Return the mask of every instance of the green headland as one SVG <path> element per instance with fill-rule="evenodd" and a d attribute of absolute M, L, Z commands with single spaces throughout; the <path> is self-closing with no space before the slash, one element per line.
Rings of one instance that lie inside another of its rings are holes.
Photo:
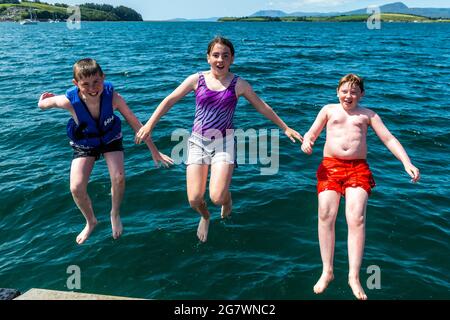
<path fill-rule="evenodd" d="M 46 21 L 49 19 L 57 20 L 55 19 L 64 20 L 70 17 L 73 13 L 73 11 L 68 11 L 68 5 L 56 3 L 54 4 L 50 4 L 38 1 L 31 2 L 14 0 L 0 0 L 0 21 L 18 21 L 32 17 L 37 20 Z M 80 5 L 81 20 L 86 21 L 143 21 L 142 16 L 133 9 L 123 6 L 114 7 L 111 5 L 87 3 Z"/>

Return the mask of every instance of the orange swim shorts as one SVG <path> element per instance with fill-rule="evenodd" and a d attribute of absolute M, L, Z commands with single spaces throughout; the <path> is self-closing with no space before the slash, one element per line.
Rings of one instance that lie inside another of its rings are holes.
<path fill-rule="evenodd" d="M 317 190 L 318 194 L 323 191 L 328 190 L 334 190 L 344 196 L 346 188 L 351 187 L 362 187 L 370 196 L 371 190 L 376 185 L 368 164 L 365 159 L 348 160 L 344 160 L 328 157 L 324 157 L 317 171 Z"/>

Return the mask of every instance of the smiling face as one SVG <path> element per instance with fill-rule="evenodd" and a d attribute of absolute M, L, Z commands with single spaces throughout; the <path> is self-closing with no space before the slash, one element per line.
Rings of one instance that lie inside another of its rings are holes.
<path fill-rule="evenodd" d="M 73 79 L 73 83 L 78 87 L 80 96 L 85 100 L 89 100 L 98 99 L 101 95 L 103 91 L 104 87 L 104 83 L 105 75 L 96 74 L 88 77 L 83 77 L 78 80 Z"/>
<path fill-rule="evenodd" d="M 214 75 L 219 76 L 227 75 L 230 67 L 234 60 L 234 56 L 233 56 L 230 48 L 226 45 L 219 43 L 215 43 L 211 50 L 207 56 L 207 60 L 211 67 L 211 70 Z"/>
<path fill-rule="evenodd" d="M 354 83 L 349 82 L 345 82 L 338 88 L 337 93 L 341 106 L 346 110 L 351 110 L 357 107 L 359 102 L 364 95 L 364 93 L 358 85 Z"/>

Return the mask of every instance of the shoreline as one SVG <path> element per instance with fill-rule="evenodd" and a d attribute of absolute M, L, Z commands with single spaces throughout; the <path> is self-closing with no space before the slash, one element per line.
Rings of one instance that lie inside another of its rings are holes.
<path fill-rule="evenodd" d="M 241 20 L 219 21 L 175 21 L 163 20 L 125 21 L 103 20 L 105 21 L 87 20 L 81 20 L 82 23 L 102 23 L 106 22 L 119 23 L 237 23 L 301 23 L 361 23 L 367 23 L 367 21 L 255 21 Z M 381 21 L 381 23 L 390 23 L 421 24 L 429 24 L 450 23 L 450 18 L 449 20 L 427 21 Z M 50 22 L 47 20 L 37 20 L 38 23 L 66 23 L 68 20 L 62 20 L 58 22 Z M 0 20 L 0 23 L 20 23 L 20 20 Z"/>
<path fill-rule="evenodd" d="M 260 16 L 248 17 L 250 16 L 240 17 L 223 17 L 218 19 L 218 22 L 309 22 L 307 23 L 316 22 L 366 22 L 378 18 L 379 22 L 388 23 L 402 22 L 411 23 L 446 23 L 450 22 L 450 18 L 433 18 L 422 16 L 406 14 L 388 13 L 383 13 L 378 16 L 366 14 L 346 15 L 320 17 L 308 16 L 290 16 L 280 17 Z"/>

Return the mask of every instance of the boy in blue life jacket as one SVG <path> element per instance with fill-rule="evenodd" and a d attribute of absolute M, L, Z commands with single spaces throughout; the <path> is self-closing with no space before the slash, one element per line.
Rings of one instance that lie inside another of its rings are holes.
<path fill-rule="evenodd" d="M 78 244 L 83 243 L 90 235 L 97 223 L 90 198 L 87 192 L 87 185 L 95 162 L 103 154 L 107 164 L 111 180 L 112 209 L 111 214 L 112 235 L 115 240 L 122 234 L 123 229 L 120 217 L 120 207 L 123 197 L 125 187 L 124 158 L 120 117 L 114 114 L 114 110 L 118 110 L 136 133 L 143 126 L 123 99 L 113 88 L 112 84 L 104 81 L 105 76 L 100 66 L 95 60 L 88 58 L 77 61 L 73 67 L 73 82 L 75 86 L 67 91 L 65 95 L 55 95 L 46 91 L 41 95 L 38 104 L 41 109 L 58 108 L 65 109 L 70 112 L 72 116 L 67 125 L 67 132 L 73 151 L 73 157 L 70 174 L 70 189 L 74 200 L 86 220 L 86 226 L 76 238 Z M 151 153 L 156 167 L 160 161 L 165 167 L 173 163 L 172 159 L 158 151 L 150 137 L 145 141 Z"/>

